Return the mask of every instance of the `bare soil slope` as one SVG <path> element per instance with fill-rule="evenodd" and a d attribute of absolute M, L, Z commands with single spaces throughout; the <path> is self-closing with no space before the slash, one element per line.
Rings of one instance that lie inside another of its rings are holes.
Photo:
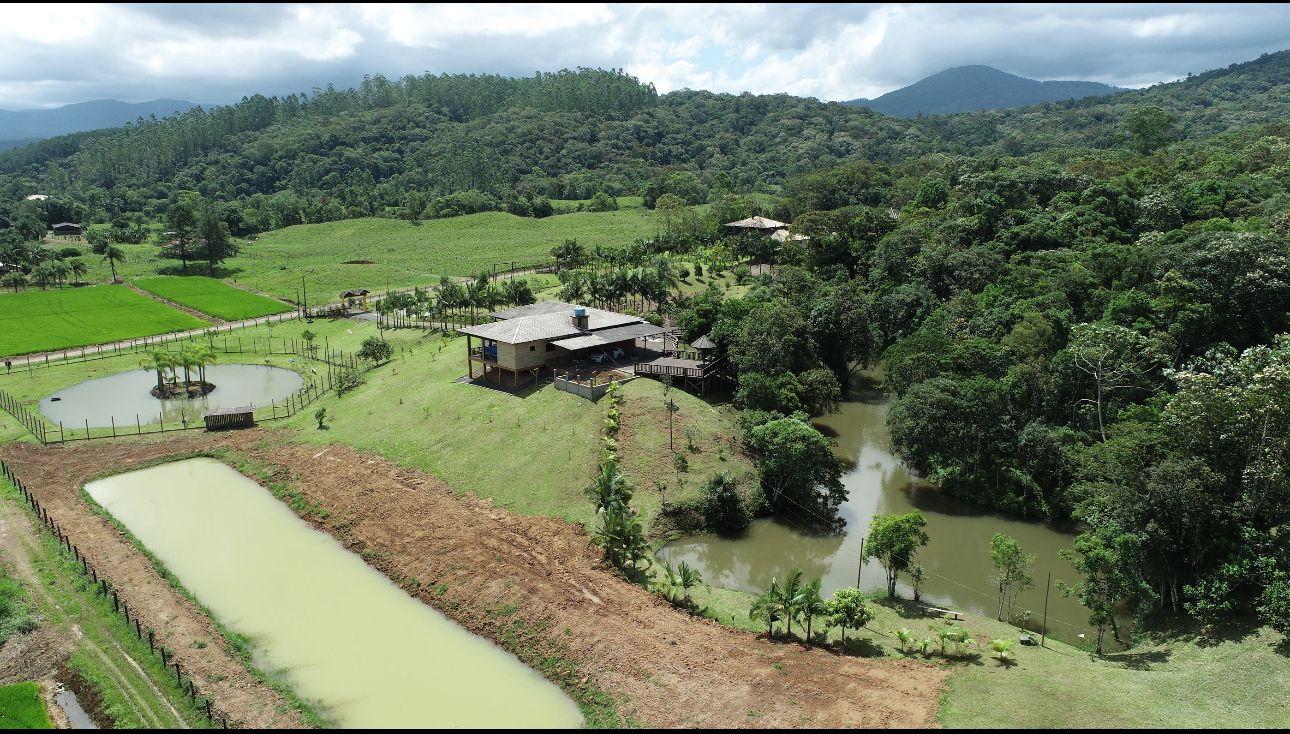
<path fill-rule="evenodd" d="M 0 450 L 80 546 L 105 565 L 142 614 L 165 627 L 177 650 L 191 649 L 185 639 L 213 640 L 207 619 L 155 573 L 148 561 L 83 501 L 78 490 L 88 478 L 167 457 L 212 450 L 282 493 L 285 487 L 302 517 L 331 534 L 407 590 L 475 632 L 487 636 L 548 673 L 577 695 L 598 689 L 614 698 L 625 721 L 651 726 L 892 727 L 933 726 L 946 672 L 912 661 L 865 660 L 768 640 L 688 615 L 604 568 L 582 529 L 556 519 L 518 515 L 476 498 L 462 499 L 436 478 L 338 445 L 319 450 L 281 442 L 279 435 L 254 431 L 215 437 L 202 435 L 161 442 L 84 445 L 55 449 L 11 445 Z M 293 723 L 274 693 L 250 676 L 232 669 L 236 659 L 206 650 L 183 663 L 206 674 L 205 682 L 227 709 L 246 711 L 246 722 L 272 726 Z"/>

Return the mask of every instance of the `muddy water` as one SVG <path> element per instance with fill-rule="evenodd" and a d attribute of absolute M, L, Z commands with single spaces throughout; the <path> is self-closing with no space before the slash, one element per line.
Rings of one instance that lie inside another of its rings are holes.
<path fill-rule="evenodd" d="M 64 712 L 72 729 L 100 729 L 81 705 L 73 692 L 65 688 L 60 688 L 55 694 L 55 700 L 60 709 Z"/>
<path fill-rule="evenodd" d="M 842 405 L 841 411 L 817 422 L 822 431 L 837 437 L 839 455 L 852 467 L 842 478 L 850 495 L 839 511 L 847 526 L 841 535 L 807 536 L 774 519 L 757 520 L 738 540 L 702 536 L 678 540 L 660 549 L 659 556 L 676 564 L 683 560 L 701 570 L 705 583 L 745 591 L 762 591 L 773 578 L 784 579 L 792 569 L 801 569 L 808 578 L 822 577 L 826 592 L 857 583 L 859 548 L 874 514 L 903 514 L 918 509 L 926 517 L 930 543 L 919 551 L 916 561 L 927 570 L 921 596 L 936 605 L 992 616 L 997 613 L 993 567 L 987 554 L 992 533 L 1001 532 L 1016 538 L 1025 552 L 1036 555 L 1034 588 L 1018 597 L 1018 611 L 1029 608 L 1036 623 L 1042 618 L 1047 574 L 1052 572 L 1053 588 L 1049 598 L 1049 635 L 1075 643 L 1086 626 L 1087 612 L 1076 600 L 1063 598 L 1057 591 L 1057 580 L 1073 583 L 1079 579 L 1070 564 L 1058 556 L 1059 549 L 1071 547 L 1071 534 L 1044 524 L 992 514 L 948 500 L 938 492 L 919 483 L 892 452 L 885 422 L 886 403 L 878 391 L 865 391 Z M 867 590 L 882 590 L 886 583 L 881 565 L 871 560 L 860 573 L 860 585 Z M 910 587 L 901 583 L 901 595 L 910 597 Z"/>
<path fill-rule="evenodd" d="M 136 427 L 136 421 L 147 424 L 164 420 L 168 425 L 199 421 L 205 411 L 244 406 L 268 406 L 272 401 L 281 402 L 303 387 L 303 377 L 295 371 L 264 365 L 240 364 L 209 365 L 205 379 L 216 386 L 212 392 L 202 398 L 161 400 L 152 396 L 150 390 L 156 386 L 156 374 L 153 370 L 140 369 L 82 382 L 40 400 L 40 409 L 43 415 L 54 424 L 62 423 L 68 430 L 83 429 L 87 419 L 91 427 L 108 427 L 114 423 L 119 428 Z"/>
<path fill-rule="evenodd" d="M 300 697 L 312 702 L 336 725 L 348 727 L 574 727 L 583 722 L 578 708 L 557 688 L 510 655 L 404 593 L 329 536 L 309 526 L 255 482 L 213 459 L 191 459 L 116 476 L 88 484 L 88 493 L 125 526 L 229 629 L 250 639 L 257 667 L 282 677 Z"/>

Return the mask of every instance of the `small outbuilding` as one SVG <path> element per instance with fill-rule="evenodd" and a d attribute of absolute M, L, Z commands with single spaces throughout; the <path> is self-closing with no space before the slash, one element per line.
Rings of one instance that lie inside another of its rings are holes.
<path fill-rule="evenodd" d="M 789 225 L 775 220 L 760 216 L 755 216 L 724 224 L 729 229 L 735 234 L 758 234 L 770 236 L 777 231 L 786 229 Z"/>
<path fill-rule="evenodd" d="M 80 238 L 84 232 L 82 227 L 79 223 L 63 222 L 52 225 L 51 230 L 55 236 L 71 237 Z"/>
<path fill-rule="evenodd" d="M 354 290 L 348 290 L 339 294 L 339 299 L 342 304 L 347 307 L 360 307 L 366 309 L 368 305 L 368 298 L 371 292 L 366 289 L 358 289 Z"/>
<path fill-rule="evenodd" d="M 254 408 L 249 406 L 229 408 L 207 412 L 203 416 L 206 428 L 210 431 L 240 428 L 251 428 L 255 426 L 254 413 Z"/>

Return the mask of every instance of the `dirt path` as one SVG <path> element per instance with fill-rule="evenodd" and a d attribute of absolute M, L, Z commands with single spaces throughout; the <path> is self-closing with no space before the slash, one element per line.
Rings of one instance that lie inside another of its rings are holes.
<path fill-rule="evenodd" d="M 190 728 L 185 720 L 151 679 L 123 648 L 113 643 L 113 651 L 107 651 L 92 637 L 87 637 L 76 624 L 60 620 L 39 630 L 21 643 L 25 647 L 17 653 L 19 668 L 5 671 L 5 675 L 15 675 L 19 678 L 39 676 L 43 679 L 42 689 L 53 694 L 53 670 L 65 661 L 75 647 L 86 650 L 97 659 L 125 700 L 136 719 L 156 728 Z M 39 578 L 32 562 L 32 555 L 39 542 L 38 533 L 25 513 L 10 502 L 0 500 L 0 552 L 9 568 L 43 607 L 65 611 Z M 132 681 L 143 681 L 152 699 L 161 702 L 169 717 L 158 716 Z M 137 675 L 131 676 L 121 670 L 119 661 L 124 661 L 131 666 Z M 60 709 L 53 705 L 50 710 L 65 718 Z"/>
<path fill-rule="evenodd" d="M 273 477 L 329 511 L 327 518 L 307 517 L 409 591 L 473 631 L 499 642 L 521 655 L 555 653 L 575 664 L 579 676 L 618 699 L 623 712 L 644 725 L 668 727 L 932 727 L 946 673 L 918 662 L 851 658 L 793 644 L 776 643 L 679 612 L 657 597 L 605 570 L 582 529 L 555 519 L 518 515 L 481 499 L 459 497 L 438 479 L 338 445 L 321 450 L 280 443 L 280 435 L 251 431 L 214 437 L 204 434 L 172 440 L 50 448 L 10 445 L 0 451 L 80 545 L 126 590 L 132 606 L 162 630 L 187 666 L 229 711 L 244 711 L 246 724 L 285 725 L 276 694 L 245 673 L 200 610 L 170 588 L 134 548 L 81 500 L 78 489 L 84 481 L 102 472 L 213 447 L 274 470 Z M 199 640 L 221 642 L 195 656 L 191 643 Z"/>
<path fill-rule="evenodd" d="M 39 462 L 15 461 L 10 465 L 90 560 L 114 584 L 132 611 L 157 632 L 158 642 L 175 651 L 173 656 L 193 677 L 200 691 L 211 695 L 220 711 L 228 712 L 237 727 L 274 728 L 300 728 L 304 722 L 276 691 L 249 673 L 205 614 L 166 582 L 126 538 L 80 499 L 79 488 L 89 479 L 107 469 L 90 453 L 51 448 L 36 452 Z M 140 720 L 161 727 L 187 726 L 183 719 L 133 660 L 118 646 L 115 652 L 132 666 L 155 696 L 166 703 L 173 720 L 165 722 L 155 716 L 128 682 L 128 678 L 109 655 L 73 626 L 71 632 L 87 643 L 140 714 Z M 26 520 L 13 506 L 4 507 L 5 524 L 12 525 L 16 516 Z M 117 444 L 108 453 L 130 453 L 143 447 Z M 9 445 L 4 454 L 16 449 L 23 454 L 19 445 Z"/>
<path fill-rule="evenodd" d="M 227 323 L 227 321 L 218 317 L 205 313 L 171 300 L 145 290 L 132 283 L 127 281 L 125 284 L 128 288 L 145 297 L 162 303 L 172 308 L 204 321 L 210 321 L 216 325 Z"/>

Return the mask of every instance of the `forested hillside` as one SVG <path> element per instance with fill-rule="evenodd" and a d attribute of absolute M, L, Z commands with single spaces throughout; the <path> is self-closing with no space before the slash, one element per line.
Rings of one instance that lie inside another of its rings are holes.
<path fill-rule="evenodd" d="M 909 465 L 941 489 L 976 505 L 1061 521 L 1076 519 L 1082 529 L 1071 558 L 1090 580 L 1076 590 L 1096 626 L 1115 625 L 1115 610 L 1129 608 L 1141 619 L 1163 612 L 1226 625 L 1252 614 L 1290 634 L 1290 292 L 1290 126 L 1283 123 L 1240 129 L 1206 139 L 1138 145 L 1137 138 L 1108 150 L 1059 149 L 1022 158 L 932 155 L 892 165 L 855 163 L 789 181 L 784 210 L 805 240 L 776 250 L 776 272 L 742 300 L 702 297 L 682 307 L 680 321 L 694 335 L 710 332 L 738 370 L 737 398 L 749 426 L 783 427 L 793 414 L 829 412 L 857 364 L 881 364 L 894 399 L 887 416 L 894 447 Z M 837 505 L 839 486 L 824 472 L 805 484 L 792 502 L 824 517 Z"/>
<path fill-rule="evenodd" d="M 80 206 L 71 218 L 105 220 L 134 212 L 154 219 L 186 191 L 226 203 L 225 219 L 235 234 L 243 234 L 295 224 L 371 215 L 442 216 L 494 208 L 526 214 L 549 212 L 544 199 L 586 199 L 597 193 L 644 195 L 649 206 L 660 193 L 674 193 L 693 204 L 727 193 L 780 192 L 786 179 L 856 159 L 888 164 L 938 152 L 985 157 L 1071 147 L 1109 148 L 1127 142 L 1135 133 L 1124 124 L 1132 111 L 1150 105 L 1171 114 L 1174 122 L 1151 134 L 1188 140 L 1290 116 L 1290 53 L 1284 52 L 1172 84 L 1088 100 L 906 121 L 839 104 L 782 95 L 733 95 L 686 91 L 659 96 L 652 87 L 620 72 L 583 69 L 518 79 L 471 75 L 410 77 L 394 82 L 375 76 L 353 90 L 328 89 L 280 98 L 255 96 L 236 104 L 112 130 L 64 136 L 0 154 L 0 198 L 11 202 L 33 192 L 47 193 Z M 440 199 L 460 192 L 476 192 L 458 201 Z"/>

